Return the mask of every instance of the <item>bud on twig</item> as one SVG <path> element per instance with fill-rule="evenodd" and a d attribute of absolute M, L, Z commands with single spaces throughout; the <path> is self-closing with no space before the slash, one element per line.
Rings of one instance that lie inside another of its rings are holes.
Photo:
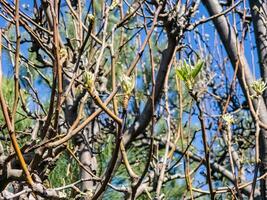
<path fill-rule="evenodd" d="M 86 71 L 84 74 L 83 79 L 84 79 L 84 83 L 89 92 L 92 93 L 95 87 L 94 82 L 94 74 L 91 72 Z"/>
<path fill-rule="evenodd" d="M 128 103 L 130 96 L 131 93 L 134 88 L 135 84 L 135 81 L 133 77 L 129 77 L 125 75 L 122 76 L 121 84 L 124 95 L 123 102 L 123 109 L 125 109 L 126 110 L 128 106 Z"/>
<path fill-rule="evenodd" d="M 255 81 L 251 84 L 251 88 L 256 92 L 256 96 L 258 96 L 262 95 L 264 91 L 267 87 L 266 88 L 266 83 L 260 79 Z"/>
<path fill-rule="evenodd" d="M 134 88 L 135 84 L 135 81 L 133 77 L 129 77 L 125 75 L 122 76 L 122 82 L 121 80 L 122 87 L 124 94 L 130 95 L 130 94 Z"/>
<path fill-rule="evenodd" d="M 60 62 L 60 63 L 64 63 L 68 57 L 68 53 L 66 49 L 65 48 L 61 48 L 59 52 Z"/>
<path fill-rule="evenodd" d="M 225 113 L 222 117 L 224 121 L 225 121 L 227 125 L 230 125 L 234 123 L 234 120 L 233 115 L 232 115 L 228 113 L 226 115 Z"/>
<path fill-rule="evenodd" d="M 190 92 L 192 90 L 195 83 L 196 76 L 198 75 L 204 64 L 204 61 L 200 59 L 201 60 L 198 60 L 196 64 L 193 66 L 189 64 L 185 61 L 179 65 L 176 69 L 176 74 L 179 78 L 181 80 L 185 82 L 186 86 Z"/>

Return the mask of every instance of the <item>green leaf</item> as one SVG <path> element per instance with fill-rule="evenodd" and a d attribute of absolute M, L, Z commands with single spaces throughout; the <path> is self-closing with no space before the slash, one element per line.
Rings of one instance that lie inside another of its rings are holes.
<path fill-rule="evenodd" d="M 176 69 L 176 74 L 180 80 L 185 81 L 186 80 L 185 75 L 182 69 Z"/>
<path fill-rule="evenodd" d="M 190 66 L 185 62 L 187 61 L 182 62 L 184 63 L 179 63 L 181 64 L 177 67 L 176 72 L 176 73 L 180 80 L 185 81 L 188 79 L 191 72 Z"/>
<path fill-rule="evenodd" d="M 182 69 L 183 69 L 187 76 L 191 73 L 191 66 L 189 64 L 188 65 L 186 61 L 184 61 Z"/>
<path fill-rule="evenodd" d="M 198 60 L 198 61 L 193 69 L 191 73 L 192 77 L 193 78 L 194 78 L 198 75 L 204 64 L 204 61 L 202 60 Z"/>

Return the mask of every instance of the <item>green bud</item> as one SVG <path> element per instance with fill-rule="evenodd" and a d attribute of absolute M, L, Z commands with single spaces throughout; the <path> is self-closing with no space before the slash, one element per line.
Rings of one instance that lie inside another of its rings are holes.
<path fill-rule="evenodd" d="M 122 75 L 121 85 L 124 93 L 128 95 L 131 93 L 135 86 L 135 81 L 133 77 L 129 77 L 125 75 Z"/>
<path fill-rule="evenodd" d="M 226 115 L 225 113 L 222 117 L 223 119 L 226 123 L 226 124 L 230 125 L 234 123 L 234 120 L 233 115 L 232 115 L 228 113 Z"/>
<path fill-rule="evenodd" d="M 256 12 L 259 12 L 259 9 L 255 4 L 252 9 Z"/>
<path fill-rule="evenodd" d="M 90 21 L 94 21 L 95 19 L 95 18 L 93 14 L 88 14 L 87 17 L 89 20 Z"/>
<path fill-rule="evenodd" d="M 87 88 L 90 92 L 92 92 L 94 88 L 94 74 L 91 72 L 85 71 L 84 75 L 83 76 L 84 83 Z"/>
<path fill-rule="evenodd" d="M 180 63 L 176 68 L 176 74 L 180 80 L 184 81 L 186 85 L 189 90 L 192 90 L 195 82 L 195 80 L 197 76 L 202 68 L 204 64 L 204 61 L 200 59 L 201 60 L 198 60 L 196 64 L 193 66 L 189 64 L 185 61 Z"/>
<path fill-rule="evenodd" d="M 68 58 L 68 54 L 67 49 L 63 48 L 61 48 L 59 52 L 60 61 L 63 62 Z"/>
<path fill-rule="evenodd" d="M 118 1 L 117 0 L 113 0 L 111 6 L 110 5 L 110 10 L 112 10 L 117 7 L 118 3 Z"/>
<path fill-rule="evenodd" d="M 266 88 L 266 83 L 260 79 L 255 81 L 251 84 L 251 88 L 255 91 L 257 96 L 258 96 L 262 95 L 264 91 L 267 87 Z"/>

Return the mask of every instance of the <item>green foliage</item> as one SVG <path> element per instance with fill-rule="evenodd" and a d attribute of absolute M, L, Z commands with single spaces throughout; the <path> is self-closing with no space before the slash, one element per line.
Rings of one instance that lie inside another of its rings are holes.
<path fill-rule="evenodd" d="M 183 199 L 182 198 L 183 193 L 186 189 L 186 186 L 184 182 L 182 183 L 180 183 L 176 180 L 172 180 L 174 181 L 171 181 L 165 184 L 163 188 L 163 193 L 165 194 L 165 198 L 169 200 Z"/>
<path fill-rule="evenodd" d="M 9 110 L 13 110 L 12 109 L 14 98 L 14 80 L 11 78 L 7 78 L 3 77 L 2 82 L 2 89 L 3 95 L 7 104 Z M 15 130 L 17 131 L 21 131 L 25 129 L 29 126 L 31 122 L 29 119 L 25 119 L 25 116 L 22 116 L 25 114 L 21 107 L 21 103 L 19 102 L 16 115 Z M 5 123 L 2 112 L 1 110 L 0 115 L 0 121 L 1 125 L 4 125 Z M 27 97 L 26 93 L 22 92 L 22 97 L 27 103 Z M 6 131 L 3 132 L 6 133 Z"/>
<path fill-rule="evenodd" d="M 105 144 L 104 144 L 100 147 L 101 149 L 101 153 L 98 160 L 97 159 L 98 165 L 98 173 L 101 175 L 107 166 L 108 162 L 112 155 L 112 153 L 114 146 L 114 136 L 110 135 L 107 135 L 105 138 Z"/>
<path fill-rule="evenodd" d="M 17 110 L 15 117 L 15 126 L 16 134 L 20 139 L 18 142 L 20 146 L 22 146 L 28 141 L 29 137 L 29 135 L 22 133 L 31 125 L 31 121 L 28 117 L 27 119 L 26 116 L 24 112 L 21 107 L 21 103 L 19 102 Z M 14 99 L 14 80 L 11 78 L 7 78 L 3 77 L 2 82 L 2 92 L 9 110 L 12 110 L 13 103 Z M 1 127 L 5 127 L 5 121 L 3 115 L 2 110 L 0 113 L 0 125 Z M 8 151 L 10 147 L 9 142 L 5 143 L 6 142 L 2 142 L 3 148 L 4 146 L 5 151 Z M 7 129 L 5 128 L 2 132 L 5 136 L 5 137 L 9 137 Z M 23 91 L 22 93 L 22 97 L 26 102 L 27 100 L 27 96 Z"/>
<path fill-rule="evenodd" d="M 74 159 L 69 158 L 69 156 L 65 153 L 63 153 L 60 157 L 56 163 L 56 166 L 50 174 L 49 173 L 48 180 L 48 186 L 52 188 L 58 187 L 72 183 L 78 180 L 79 180 L 79 167 L 77 163 Z M 70 194 L 71 190 L 65 190 L 67 191 L 63 191 L 68 195 L 66 196 L 71 196 Z"/>
<path fill-rule="evenodd" d="M 66 36 L 70 39 L 74 39 L 75 37 L 75 27 L 73 21 L 73 20 L 70 14 L 67 13 L 65 18 L 67 26 L 66 27 Z M 63 35 L 64 33 L 62 29 Z"/>
<path fill-rule="evenodd" d="M 14 92 L 13 94 L 14 86 L 14 82 L 12 78 L 6 78 L 4 77 L 2 81 L 2 91 L 6 102 L 8 106 L 8 107 L 12 106 L 14 97 Z M 1 115 L 2 117 L 2 112 Z"/>

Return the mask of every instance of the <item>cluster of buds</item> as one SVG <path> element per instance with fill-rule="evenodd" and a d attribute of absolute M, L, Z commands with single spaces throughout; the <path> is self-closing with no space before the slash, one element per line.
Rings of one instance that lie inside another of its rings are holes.
<path fill-rule="evenodd" d="M 222 117 L 222 119 L 227 123 L 225 124 L 230 125 L 234 123 L 234 120 L 233 115 L 232 115 L 228 113 L 226 115 L 225 113 Z"/>
<path fill-rule="evenodd" d="M 127 109 L 128 105 L 128 100 L 129 102 L 130 95 L 135 86 L 135 81 L 134 77 L 129 77 L 125 75 L 122 76 L 121 84 L 124 95 L 123 104 L 123 108 L 126 109 Z"/>
<path fill-rule="evenodd" d="M 133 90 L 135 85 L 135 81 L 133 77 L 129 77 L 125 75 L 122 75 L 121 85 L 123 90 L 123 93 L 127 95 L 130 95 L 132 91 Z"/>
<path fill-rule="evenodd" d="M 94 74 L 91 72 L 85 71 L 84 76 L 83 74 L 83 78 L 85 86 L 89 92 L 89 93 L 93 93 L 95 87 L 94 82 Z"/>
<path fill-rule="evenodd" d="M 258 96 L 262 95 L 264 91 L 267 87 L 265 86 L 267 85 L 265 81 L 264 83 L 264 81 L 260 79 L 255 81 L 251 84 L 251 88 L 255 91 L 256 95 L 257 96 Z M 252 97 L 254 97 L 253 95 Z"/>
<path fill-rule="evenodd" d="M 180 63 L 180 64 L 176 69 L 176 74 L 180 80 L 184 81 L 189 91 L 191 91 L 192 90 L 195 83 L 196 76 L 198 75 L 204 64 L 204 61 L 200 59 L 200 60 L 196 61 L 198 62 L 193 66 L 189 64 L 185 61 Z"/>
<path fill-rule="evenodd" d="M 59 56 L 60 62 L 61 64 L 65 62 L 68 57 L 68 54 L 67 49 L 63 48 L 61 48 L 59 52 Z"/>

